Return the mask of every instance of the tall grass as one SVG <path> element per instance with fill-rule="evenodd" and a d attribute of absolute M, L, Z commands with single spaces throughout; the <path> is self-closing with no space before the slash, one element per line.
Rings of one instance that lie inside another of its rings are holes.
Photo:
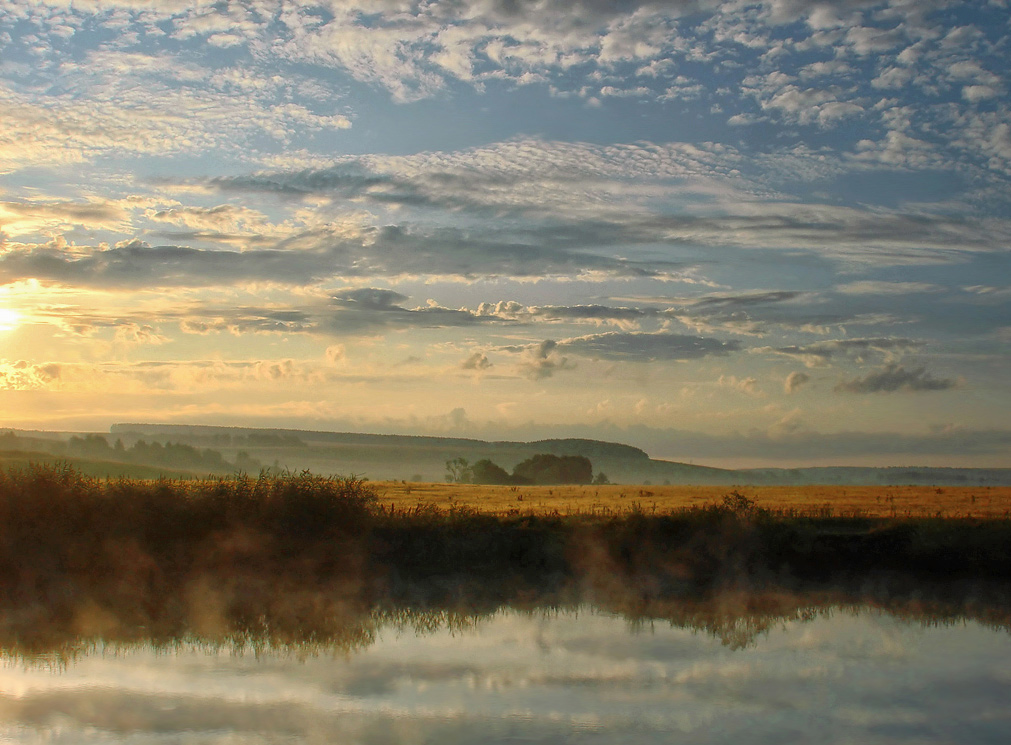
<path fill-rule="evenodd" d="M 255 478 L 241 477 L 199 481 L 175 481 L 97 480 L 64 465 L 35 465 L 0 473 L 0 571 L 9 579 L 11 567 L 34 567 L 51 571 L 94 571 L 95 561 L 130 546 L 168 562 L 184 562 L 196 551 L 218 545 L 227 534 L 242 532 L 256 536 L 261 548 L 291 552 L 316 542 L 364 533 L 370 523 L 375 494 L 362 479 L 318 476 L 307 473 Z"/>

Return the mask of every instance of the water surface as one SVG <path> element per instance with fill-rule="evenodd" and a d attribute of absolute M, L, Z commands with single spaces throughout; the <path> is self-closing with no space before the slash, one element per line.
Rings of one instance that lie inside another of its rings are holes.
<path fill-rule="evenodd" d="M 148 645 L 101 645 L 69 661 L 7 659 L 0 673 L 0 740 L 21 743 L 390 743 L 775 743 L 812 741 L 824 743 L 1007 743 L 1011 736 L 1011 634 L 972 622 L 905 621 L 878 610 L 821 608 L 808 619 L 783 620 L 740 645 L 706 632 L 661 621 L 634 621 L 588 607 L 560 611 L 500 611 L 479 619 L 430 613 L 419 630 L 410 622 L 378 622 L 367 645 L 351 652 L 324 648 L 242 650 L 233 644 L 179 643 L 156 649 Z"/>

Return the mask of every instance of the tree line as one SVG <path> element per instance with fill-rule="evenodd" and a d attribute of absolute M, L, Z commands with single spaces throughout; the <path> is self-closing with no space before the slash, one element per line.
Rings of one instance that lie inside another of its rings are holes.
<path fill-rule="evenodd" d="M 199 449 L 184 443 L 136 441 L 133 445 L 128 447 L 118 438 L 112 446 L 102 435 L 86 434 L 82 436 L 72 436 L 68 440 L 44 442 L 33 440 L 32 445 L 43 445 L 47 451 L 55 455 L 73 456 L 91 459 L 217 472 L 229 472 L 237 470 L 254 473 L 261 469 L 261 463 L 243 451 L 238 452 L 234 462 L 228 462 L 219 450 Z M 0 449 L 21 449 L 26 445 L 12 432 L 0 433 Z"/>

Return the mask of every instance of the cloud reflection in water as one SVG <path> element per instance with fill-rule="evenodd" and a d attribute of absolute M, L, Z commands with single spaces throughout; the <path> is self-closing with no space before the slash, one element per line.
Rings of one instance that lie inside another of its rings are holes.
<path fill-rule="evenodd" d="M 424 633 L 393 625 L 381 628 L 375 645 L 353 654 L 336 653 L 299 660 L 295 655 L 182 646 L 174 651 L 131 648 L 82 656 L 63 669 L 9 662 L 0 672 L 0 738 L 15 742 L 339 742 L 376 744 L 539 742 L 641 743 L 682 742 L 778 742 L 816 738 L 820 742 L 997 742 L 1011 732 L 1011 715 L 1004 705 L 1011 695 L 1011 637 L 973 622 L 958 626 L 934 627 L 907 623 L 875 611 L 828 611 L 809 621 L 784 621 L 744 649 L 731 649 L 717 638 L 660 622 L 632 625 L 622 618 L 585 608 L 575 611 L 522 613 L 503 610 L 469 628 L 440 628 Z"/>

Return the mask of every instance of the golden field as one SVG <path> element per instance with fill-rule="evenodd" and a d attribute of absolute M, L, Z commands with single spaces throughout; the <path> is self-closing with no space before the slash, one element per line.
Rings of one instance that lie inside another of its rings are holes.
<path fill-rule="evenodd" d="M 521 513 L 552 514 L 622 513 L 630 511 L 661 512 L 721 502 L 724 496 L 735 491 L 753 500 L 758 507 L 777 513 L 820 516 L 910 517 L 938 516 L 945 517 L 1003 517 L 1011 514 L 1011 487 L 965 486 L 849 486 L 827 485 L 797 486 L 639 486 L 635 485 L 579 486 L 508 486 L 382 481 L 373 483 L 381 504 L 405 509 L 428 504 L 443 509 L 454 507 L 473 509 L 483 513 L 503 515 Z"/>

